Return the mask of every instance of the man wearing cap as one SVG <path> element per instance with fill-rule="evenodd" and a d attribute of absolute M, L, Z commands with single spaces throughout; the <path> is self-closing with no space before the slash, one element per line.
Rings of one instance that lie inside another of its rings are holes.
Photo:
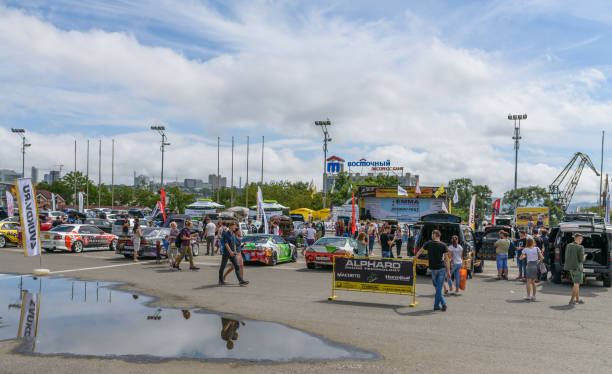
<path fill-rule="evenodd" d="M 579 297 L 579 289 L 580 285 L 583 281 L 583 265 L 585 257 L 584 254 L 584 248 L 581 244 L 583 240 L 582 234 L 578 233 L 574 233 L 574 242 L 567 245 L 565 251 L 565 257 L 564 270 L 569 272 L 572 278 L 573 284 L 572 294 L 569 305 L 582 304 L 585 302 Z"/>

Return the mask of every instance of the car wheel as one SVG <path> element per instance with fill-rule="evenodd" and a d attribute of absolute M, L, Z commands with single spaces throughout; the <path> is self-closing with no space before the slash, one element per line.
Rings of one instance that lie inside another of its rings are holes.
<path fill-rule="evenodd" d="M 611 286 L 611 276 L 612 274 L 606 274 L 608 275 L 604 275 L 603 280 L 603 286 L 607 288 L 610 288 Z"/>
<path fill-rule="evenodd" d="M 277 264 L 278 260 L 276 252 L 273 252 L 269 262 L 269 265 L 274 266 Z"/>
<path fill-rule="evenodd" d="M 0 248 L 2 248 L 6 247 L 6 238 L 2 235 L 0 235 Z"/>
<path fill-rule="evenodd" d="M 52 253 L 55 251 L 53 249 L 45 248 L 45 251 L 48 253 Z"/>
<path fill-rule="evenodd" d="M 117 247 L 117 240 L 115 239 L 113 239 L 110 244 L 109 246 L 109 250 L 114 251 L 116 251 Z"/>
<path fill-rule="evenodd" d="M 133 257 L 133 255 L 124 254 L 124 257 L 128 259 L 132 259 Z"/>
<path fill-rule="evenodd" d="M 298 257 L 297 248 L 298 247 L 296 247 L 293 252 L 291 258 L 291 262 L 296 262 Z"/>
<path fill-rule="evenodd" d="M 72 246 L 72 251 L 75 253 L 81 253 L 83 250 L 83 243 L 80 241 L 76 241 Z"/>
<path fill-rule="evenodd" d="M 310 269 L 315 269 L 316 265 L 316 264 L 312 262 L 308 262 L 307 264 L 307 268 Z"/>
<path fill-rule="evenodd" d="M 192 245 L 192 252 L 194 257 L 199 255 L 199 245 L 198 243 L 194 243 L 196 244 Z"/>
<path fill-rule="evenodd" d="M 427 268 L 419 267 L 417 267 L 416 270 L 416 274 L 419 275 L 426 275 L 427 273 Z"/>

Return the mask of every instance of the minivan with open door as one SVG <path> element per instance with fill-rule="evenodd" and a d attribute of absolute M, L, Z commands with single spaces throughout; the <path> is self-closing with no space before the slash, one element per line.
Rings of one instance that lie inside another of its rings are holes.
<path fill-rule="evenodd" d="M 585 260 L 584 265 L 584 275 L 585 283 L 588 278 L 602 280 L 604 287 L 611 287 L 612 265 L 612 253 L 611 249 L 612 241 L 612 225 L 606 225 L 602 223 L 595 223 L 593 219 L 591 222 L 585 221 L 581 222 L 577 221 L 561 223 L 557 232 L 554 238 L 554 255 L 553 264 L 551 268 L 553 283 L 560 283 L 565 280 L 569 281 L 571 277 L 563 268 L 565 261 L 565 247 L 574 240 L 573 235 L 578 232 L 582 234 L 583 238 L 582 246 L 584 247 Z"/>
<path fill-rule="evenodd" d="M 422 248 L 425 243 L 432 239 L 432 231 L 439 230 L 441 234 L 441 241 L 450 246 L 452 236 L 457 235 L 459 239 L 459 243 L 463 248 L 463 266 L 468 272 L 468 278 L 476 271 L 475 266 L 478 266 L 478 270 L 482 271 L 484 265 L 484 261 L 480 260 L 476 264 L 476 251 L 474 233 L 472 229 L 467 225 L 461 223 L 461 218 L 452 214 L 440 213 L 423 215 L 418 223 L 420 230 L 415 251 Z M 428 255 L 425 250 L 416 260 L 416 273 L 420 275 L 426 275 L 429 265 Z"/>

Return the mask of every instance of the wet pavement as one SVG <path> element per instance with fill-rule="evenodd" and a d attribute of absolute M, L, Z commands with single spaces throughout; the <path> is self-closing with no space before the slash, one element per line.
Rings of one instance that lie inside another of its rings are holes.
<path fill-rule="evenodd" d="M 117 289 L 117 283 L 91 282 L 59 277 L 39 277 L 0 274 L 0 340 L 14 339 L 33 328 L 35 339 L 24 339 L 17 351 L 25 354 L 120 358 L 130 361 L 151 362 L 182 358 L 215 361 L 275 362 L 279 363 L 340 360 L 373 360 L 379 358 L 376 353 L 332 342 L 283 324 L 243 319 L 199 309 L 185 309 L 159 308 L 147 306 L 156 299 L 149 296 L 127 292 Z M 40 305 L 29 310 L 27 304 L 38 299 Z"/>

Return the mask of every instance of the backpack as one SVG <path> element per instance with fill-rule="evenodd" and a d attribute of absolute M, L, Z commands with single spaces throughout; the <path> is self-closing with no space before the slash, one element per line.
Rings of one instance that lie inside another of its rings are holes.
<path fill-rule="evenodd" d="M 182 244 L 182 238 L 181 240 L 182 231 L 182 229 L 177 236 L 175 240 L 175 246 L 178 248 L 180 248 Z"/>

